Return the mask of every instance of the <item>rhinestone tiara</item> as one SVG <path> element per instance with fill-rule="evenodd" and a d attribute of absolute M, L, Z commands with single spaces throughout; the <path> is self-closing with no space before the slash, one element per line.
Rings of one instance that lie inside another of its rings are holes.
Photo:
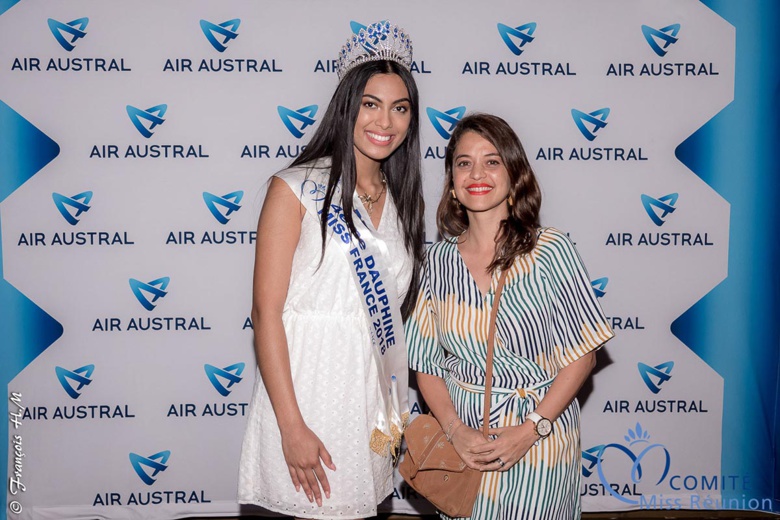
<path fill-rule="evenodd" d="M 401 28 L 388 21 L 380 21 L 369 25 L 361 29 L 348 40 L 339 53 L 337 68 L 337 73 L 340 80 L 347 74 L 347 72 L 356 66 L 369 61 L 388 60 L 394 61 L 404 66 L 407 70 L 411 68 L 413 47 L 408 34 Z"/>

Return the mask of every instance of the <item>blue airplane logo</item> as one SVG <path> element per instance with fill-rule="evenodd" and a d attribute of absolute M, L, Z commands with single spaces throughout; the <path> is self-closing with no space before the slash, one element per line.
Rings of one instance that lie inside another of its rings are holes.
<path fill-rule="evenodd" d="M 669 361 L 655 366 L 650 366 L 640 362 L 637 366 L 640 374 L 645 384 L 654 394 L 658 394 L 661 390 L 660 386 L 671 378 L 671 373 L 674 366 L 674 361 Z"/>
<path fill-rule="evenodd" d="M 678 41 L 677 35 L 681 28 L 680 24 L 672 24 L 660 29 L 655 29 L 646 25 L 641 26 L 642 32 L 648 44 L 657 55 L 663 57 L 668 51 L 668 47 L 674 44 Z"/>
<path fill-rule="evenodd" d="M 145 483 L 150 486 L 157 480 L 153 477 L 156 477 L 158 473 L 167 469 L 167 462 L 171 454 L 170 450 L 165 450 L 152 455 L 148 457 L 144 457 L 132 452 L 128 455 L 133 468 L 141 480 Z M 147 471 L 151 469 L 151 474 Z"/>
<path fill-rule="evenodd" d="M 586 450 L 582 450 L 582 475 L 587 478 L 593 473 L 594 467 L 597 467 L 602 461 L 603 453 L 607 445 L 603 445 L 598 445 Z M 586 468 L 586 462 L 588 463 Z"/>
<path fill-rule="evenodd" d="M 314 118 L 318 109 L 318 105 L 310 105 L 294 111 L 281 105 L 277 107 L 278 114 L 285 126 L 292 135 L 299 139 L 304 135 L 303 130 L 317 122 Z M 300 122 L 300 127 L 297 127 L 292 120 Z"/>
<path fill-rule="evenodd" d="M 66 51 L 71 52 L 75 47 L 74 43 L 79 39 L 87 36 L 85 30 L 89 22 L 89 18 L 85 17 L 63 23 L 51 18 L 48 19 L 48 25 L 52 33 L 57 41 Z M 65 34 L 71 39 L 68 40 Z"/>
<path fill-rule="evenodd" d="M 675 206 L 678 199 L 678 193 L 672 193 L 656 199 L 645 194 L 641 194 L 641 201 L 646 212 L 653 222 L 658 226 L 662 226 L 665 222 L 665 217 L 676 210 Z"/>
<path fill-rule="evenodd" d="M 213 365 L 205 364 L 204 369 L 209 380 L 216 390 L 223 396 L 228 396 L 231 392 L 230 388 L 235 384 L 240 382 L 242 379 L 241 375 L 245 367 L 245 363 L 241 362 L 223 368 L 219 368 Z M 228 384 L 224 385 L 220 378 Z"/>
<path fill-rule="evenodd" d="M 459 106 L 443 112 L 430 107 L 426 107 L 426 112 L 432 125 L 439 135 L 444 139 L 449 139 L 454 128 L 464 115 L 466 110 L 466 106 Z M 446 123 L 447 128 L 443 127 Z"/>
<path fill-rule="evenodd" d="M 146 283 L 132 278 L 128 280 L 133 293 L 141 305 L 149 311 L 151 311 L 156 307 L 155 303 L 158 299 L 167 296 L 166 289 L 170 281 L 170 277 L 162 277 Z M 149 294 L 152 298 L 150 301 L 146 295 Z"/>
<path fill-rule="evenodd" d="M 66 369 L 59 366 L 55 366 L 55 372 L 60 383 L 65 391 L 72 399 L 76 399 L 81 395 L 79 391 L 85 386 L 92 382 L 91 377 L 95 367 L 92 363 L 76 369 L 72 371 Z M 73 384 L 78 385 L 74 388 Z"/>
<path fill-rule="evenodd" d="M 608 277 L 603 277 L 591 281 L 592 288 L 597 298 L 600 298 L 606 295 L 606 287 L 609 281 Z"/>
<path fill-rule="evenodd" d="M 201 29 L 208 40 L 215 49 L 221 53 L 227 49 L 227 45 L 229 41 L 235 39 L 238 35 L 237 31 L 241 21 L 239 18 L 226 21 L 218 25 L 203 19 L 200 20 Z M 220 42 L 217 36 L 222 37 Z"/>
<path fill-rule="evenodd" d="M 537 26 L 536 22 L 531 22 L 517 27 L 513 27 L 500 23 L 497 24 L 499 34 L 506 45 L 514 55 L 519 56 L 523 53 L 522 47 L 534 40 L 533 35 Z"/>
<path fill-rule="evenodd" d="M 65 196 L 55 192 L 51 194 L 56 207 L 65 220 L 70 224 L 75 226 L 79 221 L 78 217 L 83 213 L 90 209 L 89 203 L 91 200 L 93 193 L 92 191 L 86 191 L 70 197 Z M 71 212 L 68 207 L 72 208 L 75 212 Z"/>
<path fill-rule="evenodd" d="M 597 132 L 607 126 L 608 123 L 606 121 L 610 113 L 610 109 L 606 107 L 589 113 L 582 112 L 576 109 L 572 109 L 571 114 L 576 125 L 584 137 L 590 141 L 595 140 Z M 590 128 L 585 125 L 591 125 Z"/>
<path fill-rule="evenodd" d="M 144 110 L 128 105 L 126 107 L 127 113 L 136 129 L 146 138 L 150 138 L 153 134 L 152 130 L 165 122 L 164 116 L 167 110 L 167 104 L 161 104 Z M 149 124 L 148 129 L 141 121 L 146 120 Z"/>
<path fill-rule="evenodd" d="M 234 212 L 238 211 L 241 207 L 239 204 L 241 202 L 244 192 L 240 190 L 226 194 L 221 197 L 207 192 L 203 192 L 203 198 L 207 207 L 216 220 L 223 225 L 229 222 L 229 216 Z M 225 208 L 224 214 L 219 210 L 217 206 Z"/>

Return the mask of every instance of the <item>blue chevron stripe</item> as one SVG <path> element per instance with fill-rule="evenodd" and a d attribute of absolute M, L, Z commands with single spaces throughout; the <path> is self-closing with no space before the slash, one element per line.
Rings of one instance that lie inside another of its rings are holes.
<path fill-rule="evenodd" d="M 8 385 L 19 373 L 62 334 L 62 326 L 4 279 L 3 274 L 1 225 L 0 227 L 0 310 L 0 329 L 3 335 L 3 361 L 0 365 L 0 378 L 8 393 L 15 390 Z M 0 142 L 0 203 L 59 154 L 59 148 L 57 144 L 0 100 L 0 134 L 3 138 Z M 7 462 L 9 453 L 9 437 L 11 425 L 7 420 L 1 429 L 2 460 Z M 0 417 L 9 417 L 9 400 L 3 397 L 0 401 Z M 3 482 L 7 482 L 7 466 L 4 462 L 0 471 Z M 0 520 L 5 520 L 7 512 L 5 506 L 0 514 Z M 24 395 L 21 400 L 24 405 Z"/>
<path fill-rule="evenodd" d="M 780 3 L 772 0 L 756 0 L 748 4 L 725 0 L 704 0 L 705 4 L 737 28 L 735 100 L 677 148 L 676 157 L 731 203 L 728 278 L 672 323 L 672 332 L 724 378 L 724 398 L 721 471 L 725 475 L 745 475 L 750 478 L 751 490 L 724 490 L 723 498 L 775 498 L 775 510 L 780 509 L 780 460 L 770 455 L 780 450 L 780 432 L 777 415 L 779 397 L 780 335 L 777 321 L 780 314 L 780 277 L 776 268 L 780 263 L 780 213 L 776 200 L 780 190 L 780 167 L 775 150 L 780 140 L 780 99 L 777 94 L 780 83 L 780 39 L 774 23 L 780 18 Z"/>

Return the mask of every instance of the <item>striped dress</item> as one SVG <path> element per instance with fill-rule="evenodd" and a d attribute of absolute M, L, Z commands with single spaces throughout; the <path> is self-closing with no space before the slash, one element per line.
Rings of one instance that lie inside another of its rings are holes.
<path fill-rule="evenodd" d="M 533 251 L 517 259 L 508 274 L 500 301 L 497 322 L 490 427 L 518 426 L 544 396 L 556 374 L 567 365 L 606 342 L 613 334 L 593 292 L 587 273 L 572 243 L 558 230 L 546 228 L 540 231 L 538 243 Z M 498 277 L 496 272 L 489 293 L 483 296 L 468 270 L 453 240 L 444 240 L 429 247 L 418 300 L 406 331 L 411 369 L 443 378 L 460 418 L 469 426 L 479 430 L 482 423 L 489 318 Z M 524 457 L 507 472 L 484 472 L 479 495 L 471 517 L 477 519 L 550 519 L 571 520 L 580 517 L 580 476 L 579 405 L 575 399 L 553 424 L 552 434 L 532 447 Z"/>

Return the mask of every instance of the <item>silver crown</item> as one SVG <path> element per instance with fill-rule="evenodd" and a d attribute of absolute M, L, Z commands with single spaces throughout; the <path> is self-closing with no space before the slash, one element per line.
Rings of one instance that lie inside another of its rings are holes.
<path fill-rule="evenodd" d="M 360 64 L 370 61 L 387 60 L 394 61 L 402 65 L 407 69 L 411 68 L 413 47 L 408 34 L 402 29 L 388 21 L 380 21 L 367 26 L 352 36 L 342 48 L 338 58 L 337 72 L 339 79 L 343 78 L 349 70 Z"/>

